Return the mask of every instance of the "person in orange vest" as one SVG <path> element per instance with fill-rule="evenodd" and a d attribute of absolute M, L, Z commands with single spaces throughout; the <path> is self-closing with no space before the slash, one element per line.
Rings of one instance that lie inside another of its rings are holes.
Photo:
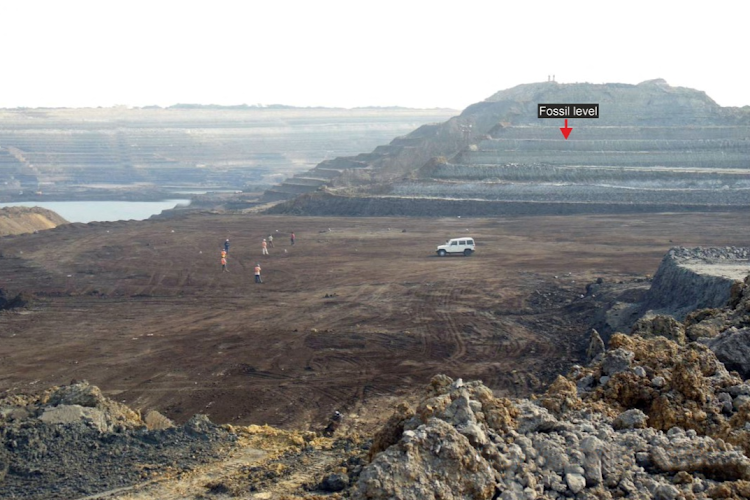
<path fill-rule="evenodd" d="M 221 258 L 222 272 L 228 272 L 227 267 L 227 261 L 225 257 L 223 257 Z"/>
<path fill-rule="evenodd" d="M 263 239 L 262 244 L 262 255 L 269 255 L 267 248 L 267 244 L 266 239 Z"/>
<path fill-rule="evenodd" d="M 255 282 L 258 283 L 262 283 L 261 274 L 261 267 L 259 263 L 256 263 L 256 265 L 254 269 L 255 275 Z"/>
<path fill-rule="evenodd" d="M 221 253 L 221 255 L 222 259 L 226 258 L 227 254 L 226 250 L 222 250 Z"/>

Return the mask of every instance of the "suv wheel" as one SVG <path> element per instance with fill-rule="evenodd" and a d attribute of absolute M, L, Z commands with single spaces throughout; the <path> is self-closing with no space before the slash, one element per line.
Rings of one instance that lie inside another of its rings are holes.
<path fill-rule="evenodd" d="M 463 253 L 466 257 L 470 256 L 472 254 L 472 250 L 468 249 L 465 249 Z"/>
<path fill-rule="evenodd" d="M 438 251 L 438 256 L 443 257 L 446 255 L 446 251 L 443 249 L 442 249 Z"/>

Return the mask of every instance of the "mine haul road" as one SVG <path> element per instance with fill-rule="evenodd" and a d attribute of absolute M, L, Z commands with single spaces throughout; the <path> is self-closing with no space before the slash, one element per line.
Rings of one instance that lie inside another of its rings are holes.
<path fill-rule="evenodd" d="M 585 306 L 577 307 L 586 284 L 596 280 L 632 280 L 655 272 L 664 253 L 672 246 L 747 246 L 750 220 L 744 213 L 674 214 L 493 218 L 340 218 L 195 214 L 160 220 L 65 225 L 49 231 L 0 239 L 0 286 L 11 293 L 28 292 L 37 297 L 26 310 L 0 313 L 0 391 L 30 392 L 82 378 L 100 387 L 105 394 L 140 410 L 155 409 L 181 423 L 196 413 L 206 413 L 215 423 L 266 423 L 286 427 L 319 427 L 333 410 L 352 411 L 363 406 L 389 413 L 389 402 L 438 374 L 482 380 L 500 395 L 522 396 L 544 388 L 556 375 L 583 359 L 590 318 Z M 462 234 L 476 238 L 478 251 L 471 257 L 436 257 L 435 246 Z M 221 273 L 220 248 L 229 237 L 228 273 Z M 275 239 L 269 256 L 261 256 L 261 240 L 272 233 Z M 253 267 L 261 263 L 264 284 L 254 284 Z M 296 244 L 291 247 L 288 233 L 296 232 Z"/>

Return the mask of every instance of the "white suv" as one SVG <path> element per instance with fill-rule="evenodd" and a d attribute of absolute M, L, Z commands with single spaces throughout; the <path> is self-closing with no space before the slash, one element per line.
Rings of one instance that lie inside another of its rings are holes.
<path fill-rule="evenodd" d="M 463 237 L 465 238 L 457 238 L 451 239 L 444 244 L 437 247 L 437 255 L 442 257 L 448 254 L 462 254 L 465 256 L 470 256 L 475 250 L 475 243 L 473 238 Z"/>

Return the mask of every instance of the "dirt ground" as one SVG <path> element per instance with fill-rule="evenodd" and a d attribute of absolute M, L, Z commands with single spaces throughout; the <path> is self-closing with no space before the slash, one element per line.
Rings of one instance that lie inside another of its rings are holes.
<path fill-rule="evenodd" d="M 335 408 L 344 412 L 389 411 L 389 402 L 439 373 L 483 381 L 499 394 L 523 396 L 536 391 L 583 357 L 589 324 L 586 309 L 575 307 L 586 285 L 600 276 L 608 281 L 630 280 L 654 273 L 664 253 L 672 246 L 748 246 L 750 219 L 745 213 L 675 214 L 494 218 L 490 219 L 342 218 L 196 214 L 165 220 L 64 225 L 49 231 L 0 239 L 0 287 L 12 293 L 31 292 L 38 297 L 26 311 L 0 313 L 0 391 L 27 392 L 83 378 L 100 387 L 106 395 L 142 410 L 155 409 L 182 423 L 195 413 L 207 413 L 214 422 L 239 424 L 264 423 L 290 428 L 320 428 Z M 473 236 L 478 244 L 476 255 L 469 257 L 435 257 L 435 246 L 450 237 Z M 227 273 L 221 273 L 219 252 L 225 237 L 231 241 Z M 270 256 L 261 256 L 261 239 L 274 234 Z M 254 263 L 261 263 L 264 284 L 253 283 Z M 288 232 L 295 231 L 297 242 L 291 247 Z"/>

